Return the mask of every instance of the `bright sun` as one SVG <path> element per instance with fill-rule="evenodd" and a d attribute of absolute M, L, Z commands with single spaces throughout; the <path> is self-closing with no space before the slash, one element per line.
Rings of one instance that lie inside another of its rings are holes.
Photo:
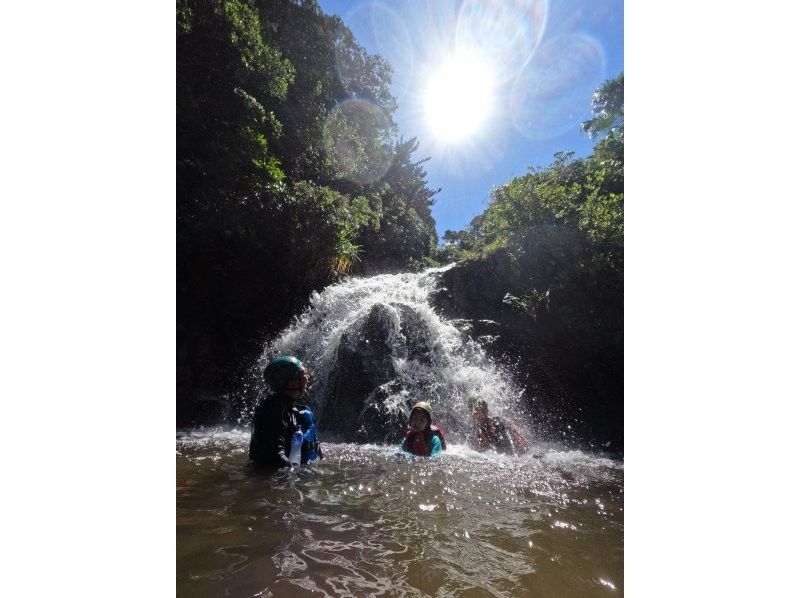
<path fill-rule="evenodd" d="M 490 114 L 493 90 L 495 83 L 491 70 L 486 63 L 473 54 L 461 53 L 455 55 L 441 65 L 430 80 L 424 96 L 424 104 L 428 123 L 438 138 L 449 143 L 460 141 L 476 131 Z"/>

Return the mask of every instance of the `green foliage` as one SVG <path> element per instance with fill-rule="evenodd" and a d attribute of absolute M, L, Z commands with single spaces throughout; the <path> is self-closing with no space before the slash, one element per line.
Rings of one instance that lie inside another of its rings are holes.
<path fill-rule="evenodd" d="M 604 133 L 610 133 L 622 126 L 624 118 L 624 74 L 622 73 L 615 78 L 605 81 L 595 93 L 593 99 L 593 118 L 582 124 L 583 131 L 593 138 Z"/>
<path fill-rule="evenodd" d="M 389 121 L 382 112 L 370 104 L 352 102 L 336 106 L 327 119 L 324 130 L 324 148 L 328 166 L 337 182 L 350 181 L 363 185 L 381 178 L 392 159 L 392 146 L 385 141 L 389 127 Z"/>
<path fill-rule="evenodd" d="M 285 97 L 294 75 L 294 69 L 275 47 L 268 45 L 260 34 L 260 18 L 252 3 L 242 0 L 182 0 L 178 5 L 177 55 L 177 162 L 179 211 L 192 204 L 213 209 L 228 197 L 249 193 L 255 187 L 282 180 L 284 176 L 279 159 L 271 149 L 272 141 L 280 135 L 280 125 L 272 108 Z"/>
<path fill-rule="evenodd" d="M 527 291 L 520 297 L 511 295 L 507 295 L 505 303 L 515 307 L 531 317 L 535 318 L 538 312 L 542 310 L 549 310 L 550 302 L 550 293 L 549 289 L 543 292 L 534 288 Z"/>
<path fill-rule="evenodd" d="M 192 27 L 192 10 L 188 0 L 177 0 L 176 12 L 177 19 L 176 17 L 177 31 L 178 35 L 189 33 Z"/>
<path fill-rule="evenodd" d="M 558 153 L 550 167 L 535 170 L 493 190 L 487 210 L 473 220 L 468 230 L 456 233 L 449 231 L 445 234 L 445 242 L 455 246 L 464 255 L 480 255 L 509 245 L 516 233 L 536 227 L 558 226 L 579 232 L 600 251 L 601 247 L 620 252 L 623 240 L 623 164 L 616 148 L 610 145 L 618 139 L 610 137 L 599 144 L 590 158 L 574 160 L 571 153 Z"/>
<path fill-rule="evenodd" d="M 295 81 L 289 88 L 286 101 L 279 106 L 276 114 L 284 126 L 284 134 L 274 147 L 286 171 L 293 180 L 305 179 L 328 185 L 345 192 L 354 191 L 340 175 L 359 171 L 371 152 L 382 152 L 397 129 L 391 118 L 396 108 L 396 101 L 390 94 L 391 69 L 382 58 L 369 54 L 359 45 L 350 31 L 338 17 L 324 15 L 315 1 L 298 3 L 285 0 L 260 0 L 257 5 L 265 25 L 262 32 L 266 41 L 277 46 L 296 68 Z M 354 98 L 370 101 L 384 116 L 374 135 L 355 128 L 353 123 L 334 123 L 334 129 L 342 135 L 337 139 L 351 149 L 345 156 L 325 151 L 324 130 L 326 120 L 339 103 Z M 336 163 L 343 158 L 352 164 Z"/>
<path fill-rule="evenodd" d="M 437 267 L 444 265 L 434 256 L 424 256 L 418 259 L 410 259 L 406 262 L 405 267 L 406 270 L 411 271 L 418 272 L 428 268 Z"/>
<path fill-rule="evenodd" d="M 302 242 L 303 246 L 315 256 L 315 263 L 322 269 L 317 273 L 324 278 L 328 271 L 341 273 L 348 272 L 355 261 L 359 261 L 362 249 L 355 241 L 359 232 L 370 220 L 372 216 L 368 201 L 362 196 L 351 197 L 308 181 L 297 182 L 280 205 L 292 207 L 281 214 L 281 219 L 291 225 L 289 236 Z"/>
<path fill-rule="evenodd" d="M 370 200 L 373 211 L 372 225 L 362 230 L 359 240 L 368 258 L 360 271 L 382 271 L 406 268 L 417 269 L 425 256 L 433 256 L 436 251 L 437 235 L 430 209 L 434 202 L 435 191 L 427 187 L 423 165 L 428 159 L 414 162 L 411 157 L 418 145 L 416 139 L 405 141 L 401 139 L 393 147 L 393 162 L 380 184 L 372 186 Z"/>
<path fill-rule="evenodd" d="M 549 167 L 535 169 L 492 190 L 488 209 L 473 220 L 465 231 L 447 231 L 444 236 L 445 245 L 436 256 L 442 261 L 469 259 L 499 274 L 509 293 L 504 303 L 530 321 L 529 334 L 575 355 L 576 362 L 615 364 L 621 377 L 623 314 L 624 166 L 623 75 L 603 84 L 595 95 L 593 108 L 595 117 L 583 126 L 590 135 L 600 137 L 591 155 L 578 160 L 569 152 L 558 153 Z"/>
<path fill-rule="evenodd" d="M 280 328 L 303 306 L 310 292 L 332 282 L 338 274 L 415 267 L 430 260 L 437 240 L 430 209 L 436 192 L 428 189 L 422 161 L 412 160 L 417 141 L 395 141 L 396 127 L 392 118 L 397 103 L 390 93 L 391 71 L 386 61 L 365 51 L 338 17 L 323 14 L 316 0 L 178 0 L 176 8 L 177 96 L 177 230 L 179 363 L 179 390 L 189 393 L 213 383 L 220 390 L 232 382 L 238 364 L 249 362 L 265 337 Z M 371 108 L 358 118 L 337 117 L 337 107 L 355 97 Z M 326 122 L 337 143 L 349 149 L 345 155 L 337 155 L 325 144 Z M 381 167 L 369 169 L 377 156 Z"/>
<path fill-rule="evenodd" d="M 435 227 L 430 211 L 435 192 L 427 188 L 422 163 L 410 159 L 417 146 L 416 140 L 393 142 L 395 100 L 389 92 L 391 69 L 380 57 L 367 54 L 338 17 L 324 15 L 315 1 L 261 0 L 179 0 L 177 7 L 178 57 L 178 190 L 179 218 L 186 223 L 205 210 L 218 211 L 224 206 L 269 196 L 280 182 L 329 214 L 336 229 L 331 245 L 340 257 L 332 272 L 348 269 L 357 261 L 364 270 L 397 267 L 435 252 Z M 335 108 L 354 95 L 372 102 L 373 110 L 352 118 Z M 337 219 L 343 200 L 323 201 L 324 189 L 360 206 L 353 217 Z M 362 172 L 380 155 L 390 171 L 377 170 L 360 183 L 347 174 Z M 335 142 L 348 150 L 338 154 L 325 145 L 326 118 L 328 131 L 335 132 Z M 258 216 L 274 223 L 276 215 L 266 211 Z M 317 223 L 315 212 L 307 213 L 308 223 Z M 302 225 L 292 234 L 304 234 Z"/>
<path fill-rule="evenodd" d="M 252 3 L 245 0 L 223 0 L 223 8 L 225 16 L 230 26 L 229 32 L 231 44 L 237 48 L 243 69 L 249 74 L 255 76 L 264 86 L 269 95 L 278 99 L 285 99 L 288 87 L 294 74 L 294 70 L 288 60 L 281 60 L 280 52 L 266 44 L 261 35 L 261 28 L 259 16 Z"/>
<path fill-rule="evenodd" d="M 443 246 L 438 249 L 435 257 L 440 263 L 444 264 L 475 257 L 478 240 L 475 234 L 469 230 L 456 231 L 446 230 L 443 236 Z"/>

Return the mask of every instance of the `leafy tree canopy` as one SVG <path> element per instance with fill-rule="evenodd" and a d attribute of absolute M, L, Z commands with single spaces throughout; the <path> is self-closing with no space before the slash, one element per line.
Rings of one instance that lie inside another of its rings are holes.
<path fill-rule="evenodd" d="M 386 61 L 365 51 L 339 17 L 325 15 L 315 0 L 176 0 L 177 87 L 177 227 L 179 357 L 179 388 L 191 396 L 199 386 L 217 385 L 217 391 L 228 383 L 220 377 L 210 382 L 208 371 L 223 371 L 229 378 L 263 340 L 264 336 L 279 329 L 301 308 L 312 290 L 330 283 L 340 274 L 402 268 L 425 263 L 436 250 L 435 226 L 430 210 L 436 192 L 427 187 L 424 160 L 415 160 L 416 140 L 397 140 L 393 116 L 397 103 L 390 93 L 391 69 Z"/>

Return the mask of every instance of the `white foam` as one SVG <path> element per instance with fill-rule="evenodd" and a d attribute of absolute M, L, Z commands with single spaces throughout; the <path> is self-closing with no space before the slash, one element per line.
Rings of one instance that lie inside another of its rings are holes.
<path fill-rule="evenodd" d="M 494 415 L 504 415 L 511 400 L 517 398 L 521 392 L 504 368 L 487 356 L 480 344 L 465 336 L 457 326 L 458 322 L 442 318 L 429 303 L 429 296 L 434 291 L 440 274 L 454 266 L 451 264 L 419 273 L 386 274 L 362 278 L 350 278 L 312 295 L 310 308 L 265 348 L 259 365 L 263 368 L 267 360 L 279 352 L 297 355 L 307 364 L 312 375 L 312 383 L 307 400 L 320 415 L 327 396 L 327 386 L 343 333 L 356 322 L 365 317 L 375 305 L 384 305 L 392 320 L 386 341 L 403 391 L 390 397 L 390 406 L 401 405 L 410 399 L 430 400 L 434 409 L 434 419 L 452 434 L 469 429 L 470 425 L 466 400 L 473 395 L 486 401 Z M 414 312 L 429 333 L 429 363 L 405 352 L 405 341 L 400 330 L 400 305 Z M 428 396 L 418 397 L 420 388 Z"/>

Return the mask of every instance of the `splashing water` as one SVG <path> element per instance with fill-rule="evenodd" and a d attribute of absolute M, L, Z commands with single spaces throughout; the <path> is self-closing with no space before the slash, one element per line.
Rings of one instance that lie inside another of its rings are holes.
<path fill-rule="evenodd" d="M 245 467 L 249 432 L 209 430 L 177 434 L 177 596 L 186 596 L 508 596 L 618 596 L 624 595 L 622 463 L 578 451 L 538 447 L 522 458 L 478 452 L 456 442 L 438 459 L 407 459 L 394 454 L 395 448 L 375 445 L 326 444 L 326 458 L 293 472 L 257 473 Z"/>
<path fill-rule="evenodd" d="M 488 357 L 480 345 L 466 335 L 460 327 L 464 322 L 444 319 L 430 305 L 429 298 L 436 289 L 437 276 L 452 265 L 417 273 L 387 274 L 364 278 L 354 278 L 327 288 L 311 297 L 311 307 L 266 348 L 257 367 L 260 371 L 274 355 L 286 353 L 299 356 L 309 368 L 313 381 L 306 400 L 321 414 L 330 395 L 330 380 L 336 366 L 337 352 L 344 334 L 366 318 L 377 305 L 390 316 L 384 341 L 397 377 L 382 385 L 388 410 L 401 410 L 408 415 L 408 405 L 420 400 L 430 401 L 434 410 L 434 419 L 442 424 L 449 434 L 465 434 L 469 428 L 468 398 L 473 397 L 485 400 L 493 414 L 509 416 L 523 394 L 507 371 Z M 424 346 L 420 351 L 413 351 L 415 342 Z"/>
<path fill-rule="evenodd" d="M 604 596 L 623 595 L 623 464 L 619 461 L 536 441 L 525 455 L 513 456 L 472 450 L 463 440 L 468 418 L 464 401 L 470 394 L 484 398 L 497 414 L 509 413 L 520 392 L 503 366 L 492 361 L 455 321 L 443 319 L 429 303 L 442 267 L 417 274 L 384 275 L 351 279 L 312 295 L 310 308 L 266 348 L 255 373 L 277 352 L 302 356 L 314 378 L 308 401 L 321 410 L 331 395 L 330 381 L 336 377 L 338 351 L 377 307 L 385 317 L 379 335 L 358 340 L 381 343 L 397 377 L 388 384 L 398 407 L 407 410 L 409 401 L 423 396 L 434 404 L 434 413 L 448 425 L 448 448 L 438 459 L 410 458 L 397 454 L 397 446 L 323 441 L 324 458 L 295 470 L 256 472 L 247 466 L 249 430 L 204 430 L 177 432 L 177 596 L 427 596 Z"/>

